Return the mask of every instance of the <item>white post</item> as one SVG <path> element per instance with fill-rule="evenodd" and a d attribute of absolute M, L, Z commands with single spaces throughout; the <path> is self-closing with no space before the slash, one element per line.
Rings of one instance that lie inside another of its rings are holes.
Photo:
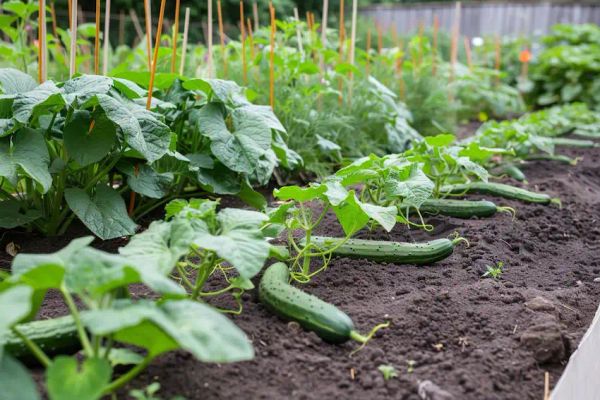
<path fill-rule="evenodd" d="M 106 76 L 108 72 L 108 64 L 110 44 L 109 41 L 110 17 L 111 0 L 106 0 L 105 13 L 105 20 L 103 36 L 104 43 L 103 44 L 103 68 L 102 73 Z"/>
<path fill-rule="evenodd" d="M 208 54 L 208 66 L 207 64 L 208 72 L 208 77 L 211 78 L 213 77 L 213 32 L 212 9 L 212 0 L 208 0 L 208 27 L 207 32 L 208 30 L 207 36 L 208 44 L 207 48 Z"/>
<path fill-rule="evenodd" d="M 40 50 L 40 65 L 38 66 L 40 70 L 40 79 L 41 83 L 47 80 L 47 48 L 46 13 L 46 0 L 40 0 L 39 5 L 40 5 L 39 26 L 40 31 L 39 36 L 40 44 L 39 42 Z"/>
<path fill-rule="evenodd" d="M 190 8 L 186 6 L 185 12 L 184 27 L 183 38 L 182 51 L 179 74 L 181 75 L 185 74 L 184 73 L 185 62 L 187 49 L 188 39 L 189 26 L 190 14 Z"/>
<path fill-rule="evenodd" d="M 299 15 L 297 7 L 294 7 L 293 11 L 295 20 L 296 22 L 296 33 L 299 51 L 303 57 L 304 55 L 302 37 L 300 23 Z"/>
<path fill-rule="evenodd" d="M 70 0 L 72 5 L 71 10 L 71 22 L 70 53 L 70 60 L 69 77 L 72 78 L 76 71 L 76 65 L 77 43 L 76 45 L 77 37 L 77 27 L 78 23 L 77 14 L 78 13 L 77 0 Z"/>
<path fill-rule="evenodd" d="M 356 38 L 357 16 L 357 0 L 353 0 L 352 17 L 351 38 L 350 59 L 350 64 L 354 65 L 355 61 L 355 54 Z"/>

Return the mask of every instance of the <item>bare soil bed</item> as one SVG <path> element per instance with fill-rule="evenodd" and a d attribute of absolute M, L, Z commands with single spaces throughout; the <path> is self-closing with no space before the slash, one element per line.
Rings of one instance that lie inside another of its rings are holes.
<path fill-rule="evenodd" d="M 571 352 L 576 346 L 592 319 L 600 298 L 600 241 L 600 150 L 566 150 L 570 156 L 582 156 L 583 160 L 575 167 L 547 162 L 532 163 L 525 169 L 531 188 L 560 197 L 563 207 L 534 205 L 481 196 L 516 209 L 518 214 L 513 222 L 508 214 L 500 214 L 493 218 L 464 220 L 445 217 L 430 218 L 436 229 L 430 234 L 400 227 L 391 233 L 362 233 L 360 237 L 402 241 L 419 241 L 447 236 L 456 231 L 470 241 L 470 248 L 461 245 L 449 259 L 430 266 L 395 265 L 339 258 L 303 289 L 338 306 L 350 315 L 360 331 L 367 332 L 378 323 L 390 320 L 391 326 L 377 334 L 365 349 L 350 357 L 355 344 L 333 345 L 325 343 L 315 335 L 270 314 L 258 301 L 255 293 L 245 294 L 243 314 L 232 318 L 250 337 L 256 349 L 256 360 L 230 365 L 212 365 L 199 363 L 185 353 L 173 353 L 159 359 L 128 388 L 142 387 L 160 378 L 162 398 L 180 394 L 189 399 L 330 399 L 420 399 L 418 392 L 419 383 L 428 380 L 436 385 L 425 385 L 430 400 L 465 399 L 540 399 L 543 393 L 544 371 L 550 372 L 552 384 L 558 379 Z M 65 238 L 46 238 L 15 232 L 0 232 L 0 267 L 8 268 L 12 257 L 3 251 L 7 243 L 14 242 L 25 252 L 55 251 L 86 231 L 75 226 Z M 498 261 L 505 262 L 505 271 L 499 280 L 482 279 L 487 266 Z M 51 294 L 42 311 L 42 317 L 64 314 L 65 310 Z M 377 368 L 381 365 L 393 365 L 399 376 L 386 382 Z M 340 230 L 331 215 L 320 234 L 341 235 Z M 121 241 L 97 242 L 99 248 L 111 251 L 125 243 Z M 228 306 L 228 299 L 223 299 L 218 305 Z"/>

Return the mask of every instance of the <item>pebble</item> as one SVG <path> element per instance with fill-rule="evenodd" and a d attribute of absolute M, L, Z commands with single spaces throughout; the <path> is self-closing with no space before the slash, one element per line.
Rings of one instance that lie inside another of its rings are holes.
<path fill-rule="evenodd" d="M 454 400 L 454 396 L 450 393 L 442 389 L 438 386 L 429 380 L 426 380 L 419 383 L 418 390 L 419 397 L 423 400 Z"/>
<path fill-rule="evenodd" d="M 566 355 L 565 340 L 560 326 L 556 320 L 551 319 L 533 326 L 529 328 L 521 335 L 520 340 L 522 345 L 533 353 L 533 357 L 540 363 L 558 363 L 565 359 Z"/>

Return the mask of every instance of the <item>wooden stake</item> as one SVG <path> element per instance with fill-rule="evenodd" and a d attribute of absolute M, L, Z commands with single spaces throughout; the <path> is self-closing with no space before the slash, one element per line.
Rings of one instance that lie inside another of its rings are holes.
<path fill-rule="evenodd" d="M 366 75 L 369 76 L 370 74 L 370 60 L 371 40 L 371 27 L 369 27 L 367 33 L 366 53 L 366 68 L 365 66 Z"/>
<path fill-rule="evenodd" d="M 208 0 L 208 7 L 207 29 L 207 33 L 208 47 L 207 45 L 208 57 L 207 61 L 208 77 L 213 78 L 214 69 L 213 66 L 213 19 L 212 0 Z"/>
<path fill-rule="evenodd" d="M 240 8 L 240 23 L 242 51 L 242 58 L 243 78 L 243 82 L 246 86 L 248 82 L 247 75 L 247 71 L 246 48 L 246 39 L 245 26 L 244 7 L 243 0 L 240 0 L 239 6 Z"/>
<path fill-rule="evenodd" d="M 251 61 L 254 62 L 255 56 L 255 49 L 253 37 L 253 31 L 251 19 L 250 17 L 247 17 L 247 21 L 246 19 L 247 25 L 247 29 L 249 42 L 251 54 Z"/>
<path fill-rule="evenodd" d="M 177 57 L 177 46 L 179 31 L 179 24 L 180 4 L 180 0 L 176 0 L 174 25 L 172 43 L 172 50 L 171 69 L 171 73 L 176 73 L 177 61 L 176 63 Z"/>
<path fill-rule="evenodd" d="M 461 1 L 457 1 L 455 6 L 454 21 L 452 36 L 451 45 L 451 66 L 450 81 L 452 82 L 454 78 L 455 66 L 457 61 L 458 51 L 458 40 L 460 32 L 461 8 Z"/>
<path fill-rule="evenodd" d="M 223 67 L 223 73 L 225 78 L 227 78 L 228 74 L 225 43 L 225 38 L 223 28 L 223 22 L 221 6 L 221 0 L 217 0 L 217 6 L 218 22 L 220 42 L 221 48 L 221 52 Z"/>
<path fill-rule="evenodd" d="M 274 86 L 274 82 L 275 78 L 274 73 L 274 65 L 275 43 L 276 26 L 275 11 L 274 6 L 270 2 L 270 15 L 271 23 L 270 46 L 270 56 L 269 60 L 270 64 L 270 72 L 269 76 L 270 82 L 270 97 L 269 95 L 271 108 L 274 110 L 275 101 Z"/>
<path fill-rule="evenodd" d="M 259 27 L 259 19 L 258 6 L 256 2 L 253 2 L 253 8 L 254 26 L 254 30 L 255 32 L 258 31 Z"/>
<path fill-rule="evenodd" d="M 110 22 L 111 4 L 111 0 L 106 0 L 105 11 L 105 20 L 103 36 L 104 43 L 103 44 L 103 75 L 107 75 L 108 71 L 110 44 L 109 36 L 110 30 Z"/>
<path fill-rule="evenodd" d="M 344 0 L 340 0 L 340 5 L 339 36 L 339 63 L 343 63 L 344 53 L 345 29 Z M 343 88 L 343 81 L 340 76 L 338 83 L 338 89 L 340 93 L 338 99 L 340 105 L 343 101 L 343 94 L 342 96 Z"/>
<path fill-rule="evenodd" d="M 495 39 L 495 68 L 498 73 L 496 77 L 496 84 L 500 84 L 500 77 L 499 75 L 501 67 L 501 43 L 500 36 L 496 34 Z"/>
<path fill-rule="evenodd" d="M 438 39 L 439 23 L 439 19 L 437 15 L 434 15 L 433 20 L 433 32 L 432 55 L 432 75 L 435 76 L 437 71 L 437 55 Z"/>
<path fill-rule="evenodd" d="M 60 42 L 57 30 L 57 25 L 56 14 L 55 5 L 53 1 L 52 1 L 50 5 L 50 9 L 52 21 L 52 25 L 53 35 L 57 42 L 57 45 L 60 46 Z"/>
<path fill-rule="evenodd" d="M 101 11 L 100 0 L 96 0 L 95 19 L 95 32 L 94 55 L 94 74 L 99 76 L 100 54 L 100 15 Z"/>
<path fill-rule="evenodd" d="M 381 25 L 382 24 L 376 23 L 377 37 L 377 51 L 379 55 L 382 53 L 383 43 L 383 33 Z"/>
<path fill-rule="evenodd" d="M 464 45 L 467 63 L 468 67 L 470 71 L 473 71 L 472 56 L 469 38 L 466 35 L 464 38 Z"/>
<path fill-rule="evenodd" d="M 422 64 L 423 57 L 424 51 L 424 45 L 423 41 L 424 31 L 424 25 L 422 21 L 419 21 L 418 28 L 418 40 L 419 48 L 417 61 L 417 65 L 419 69 Z"/>
<path fill-rule="evenodd" d="M 67 0 L 68 8 L 69 29 L 70 31 L 72 28 L 72 8 L 73 10 L 72 2 L 71 0 Z"/>
<path fill-rule="evenodd" d="M 38 79 L 39 83 L 43 83 L 47 79 L 46 60 L 47 49 L 46 20 L 46 0 L 39 0 L 38 19 Z"/>
<path fill-rule="evenodd" d="M 125 38 L 125 14 L 124 10 L 120 10 L 119 15 L 119 22 L 118 33 L 119 31 L 118 41 L 119 45 L 120 45 L 124 44 Z"/>
<path fill-rule="evenodd" d="M 356 39 L 357 17 L 357 0 L 353 0 L 352 11 L 351 39 L 350 52 L 349 58 L 350 64 L 355 65 L 355 55 Z"/>
<path fill-rule="evenodd" d="M 190 8 L 186 7 L 185 11 L 184 24 L 183 39 L 181 59 L 179 73 L 181 75 L 183 75 L 185 66 L 186 57 L 188 41 L 189 26 L 190 14 Z"/>
<path fill-rule="evenodd" d="M 546 371 L 544 374 L 544 400 L 549 400 L 550 396 L 550 377 L 549 372 Z"/>
<path fill-rule="evenodd" d="M 324 49 L 327 45 L 327 34 L 328 12 L 328 8 L 329 4 L 328 0 L 324 0 L 323 3 L 322 17 L 321 36 L 321 43 Z M 321 71 L 321 76 L 324 77 L 325 69 L 325 64 L 323 52 L 320 52 L 320 63 L 319 63 Z"/>
<path fill-rule="evenodd" d="M 300 24 L 299 15 L 297 7 L 294 7 L 293 11 L 294 17 L 296 24 L 296 32 L 298 48 L 301 55 L 304 57 L 304 53 L 302 37 Z"/>
<path fill-rule="evenodd" d="M 144 38 L 144 35 L 139 19 L 137 15 L 133 9 L 130 9 L 130 16 L 139 39 L 141 42 Z"/>
<path fill-rule="evenodd" d="M 149 71 L 151 71 L 152 67 L 152 32 L 151 15 L 150 0 L 144 0 L 145 23 L 146 29 L 146 37 L 147 59 Z"/>
<path fill-rule="evenodd" d="M 71 34 L 70 41 L 70 56 L 69 77 L 71 78 L 75 75 L 76 71 L 77 38 L 77 0 L 69 0 L 69 4 L 71 4 L 71 17 L 70 24 L 71 28 L 70 33 Z"/>
<path fill-rule="evenodd" d="M 146 107 L 149 111 L 151 108 L 152 102 L 152 96 L 157 65 L 161 34 L 162 34 L 162 30 L 166 0 L 162 0 L 160 8 L 158 25 L 156 34 L 154 51 L 153 56 L 151 63 L 150 78 L 148 90 L 148 94 Z"/>

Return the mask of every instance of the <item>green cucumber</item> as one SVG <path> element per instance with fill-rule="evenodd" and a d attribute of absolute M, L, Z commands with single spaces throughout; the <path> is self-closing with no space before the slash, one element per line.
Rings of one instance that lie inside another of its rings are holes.
<path fill-rule="evenodd" d="M 78 351 L 81 347 L 76 327 L 72 316 L 68 315 L 66 316 L 44 320 L 40 320 L 19 324 L 15 326 L 18 332 L 39 346 L 44 353 L 50 357 L 61 354 L 72 354 Z M 6 351 L 16 358 L 28 364 L 35 363 L 37 360 L 33 354 L 21 338 L 11 331 L 0 338 L 0 347 L 4 346 L 5 351 Z"/>
<path fill-rule="evenodd" d="M 317 236 L 311 237 L 311 243 L 323 248 L 334 248 L 332 253 L 337 256 L 355 258 L 362 258 L 370 260 L 388 262 L 399 264 L 414 264 L 418 265 L 429 264 L 442 260 L 450 256 L 453 252 L 455 244 L 466 239 L 458 238 L 453 240 L 445 239 L 438 239 L 422 243 L 413 243 L 351 239 L 346 240 L 337 238 Z"/>
<path fill-rule="evenodd" d="M 289 283 L 290 277 L 288 266 L 284 263 L 278 262 L 268 267 L 261 279 L 259 287 L 259 299 L 267 308 L 284 319 L 295 321 L 306 329 L 314 332 L 325 341 L 332 343 L 343 343 L 351 339 L 364 343 L 368 339 L 355 331 L 352 319 L 342 311 L 333 305 L 290 285 Z"/>
<path fill-rule="evenodd" d="M 505 211 L 514 214 L 514 210 L 509 207 L 501 207 L 490 201 L 484 200 L 473 201 L 469 200 L 439 199 L 427 199 L 419 208 L 419 212 L 427 214 L 434 215 L 438 214 L 458 218 L 463 218 L 467 219 L 473 217 L 479 217 L 481 218 L 493 216 L 498 212 L 503 212 Z"/>
<path fill-rule="evenodd" d="M 507 175 L 516 180 L 520 182 L 524 182 L 526 179 L 526 177 L 522 170 L 513 164 L 506 164 L 501 167 L 502 172 L 506 173 Z"/>
<path fill-rule="evenodd" d="M 571 158 L 565 155 L 556 154 L 556 155 L 541 153 L 537 154 L 533 154 L 526 157 L 525 160 L 530 161 L 555 161 L 560 163 L 572 165 L 576 165 L 580 158 Z"/>
<path fill-rule="evenodd" d="M 545 140 L 556 146 L 564 146 L 584 148 L 588 148 L 599 147 L 595 142 L 591 140 L 575 139 L 559 137 L 553 137 L 551 138 L 545 138 Z"/>
<path fill-rule="evenodd" d="M 458 184 L 445 186 L 440 189 L 443 194 L 457 194 L 478 193 L 485 194 L 532 203 L 547 204 L 560 201 L 558 199 L 554 199 L 547 194 L 534 192 L 528 190 L 505 184 L 489 182 L 475 182 L 468 184 Z"/>

